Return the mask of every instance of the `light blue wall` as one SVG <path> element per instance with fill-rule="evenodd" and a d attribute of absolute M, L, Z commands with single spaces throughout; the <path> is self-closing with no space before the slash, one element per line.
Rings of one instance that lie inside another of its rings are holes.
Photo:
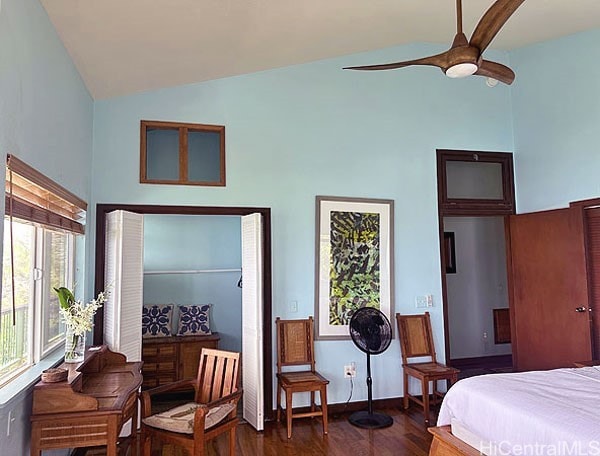
<path fill-rule="evenodd" d="M 511 64 L 517 75 L 513 90 L 513 116 L 516 156 L 516 183 L 518 210 L 524 212 L 567 206 L 570 201 L 600 197 L 600 30 L 593 30 L 511 52 L 510 57 Z"/>
<path fill-rule="evenodd" d="M 3 154 L 12 153 L 77 195 L 87 200 L 90 191 L 91 131 L 93 111 L 93 101 L 43 9 L 38 0 L 3 0 L 0 21 L 0 146 Z"/>
<path fill-rule="evenodd" d="M 433 294 L 435 303 L 432 313 L 438 352 L 443 353 L 443 343 L 437 207 L 435 149 L 442 148 L 512 151 L 510 91 L 505 85 L 490 90 L 482 77 L 451 81 L 433 68 L 413 68 L 399 71 L 370 73 L 342 71 L 343 66 L 399 60 L 439 52 L 440 48 L 428 45 L 412 45 L 368 53 L 96 102 L 94 119 L 93 202 L 226 206 L 272 207 L 273 315 L 295 319 L 314 314 L 314 289 L 315 195 L 328 195 L 395 199 L 396 207 L 395 244 L 396 278 L 396 310 L 406 313 L 415 312 L 415 295 Z M 139 184 L 139 124 L 141 119 L 221 124 L 226 126 L 227 187 L 223 188 L 192 187 Z M 356 360 L 359 380 L 352 400 L 366 399 L 365 357 L 348 341 L 316 342 L 317 368 L 331 380 L 330 401 L 336 403 L 346 401 L 350 386 L 343 376 L 343 365 Z M 388 352 L 373 359 L 374 398 L 396 397 L 402 394 L 399 343 L 395 340 Z M 298 301 L 298 313 L 290 312 L 290 301 Z M 490 53 L 492 58 L 505 60 L 506 55 Z"/>
<path fill-rule="evenodd" d="M 6 153 L 12 153 L 82 198 L 89 201 L 91 167 L 93 102 L 81 79 L 38 0 L 2 0 L 0 14 L 0 155 L 4 161 Z M 31 408 L 31 391 L 27 390 L 11 398 L 0 410 L 0 453 L 8 455 L 23 455 L 29 453 L 29 416 Z M 16 419 L 10 437 L 6 435 L 8 412 Z M 0 200 L 0 211 L 4 212 L 4 197 L 2 192 Z M 0 188 L 4 189 L 4 173 L 0 172 Z M 44 454 L 65 454 L 61 451 Z M 0 239 L 4 225 L 0 224 Z"/>
<path fill-rule="evenodd" d="M 226 269 L 241 269 L 241 217 L 213 216 L 198 216 L 144 215 L 144 271 L 172 271 Z M 241 288 L 237 287 L 241 272 L 223 272 L 219 273 L 144 275 L 144 304 L 174 303 L 178 305 L 211 303 L 211 330 L 220 334 L 219 347 L 228 350 L 241 351 Z"/>
<path fill-rule="evenodd" d="M 510 61 L 518 76 L 513 87 L 486 88 L 481 77 L 452 82 L 431 68 L 414 68 L 392 72 L 356 73 L 341 71 L 342 66 L 408 59 L 440 51 L 438 47 L 423 44 L 407 46 L 98 102 L 92 114 L 92 101 L 38 0 L 2 0 L 0 14 L 0 151 L 15 154 L 84 199 L 90 200 L 90 173 L 93 168 L 92 202 L 207 205 L 266 206 L 273 208 L 273 267 L 274 315 L 292 318 L 313 314 L 314 198 L 316 194 L 391 198 L 396 201 L 395 257 L 396 311 L 414 312 L 414 296 L 432 292 L 436 305 L 432 310 L 436 345 L 443 354 L 442 319 L 436 209 L 435 148 L 455 148 L 511 151 L 515 145 L 518 207 L 520 212 L 564 205 L 570 200 L 599 196 L 597 135 L 600 105 L 599 98 L 598 30 L 510 52 Z M 153 119 L 222 124 L 227 126 L 227 188 L 199 188 L 139 185 L 139 119 Z M 359 379 L 364 378 L 364 358 L 349 342 L 317 342 L 318 369 L 331 379 L 330 401 L 343 402 L 349 386 L 342 377 L 342 365 L 357 360 Z M 376 399 L 401 395 L 398 343 L 394 342 L 388 352 L 373 360 L 374 392 Z M 0 432 L 0 447 L 9 454 L 27 454 L 29 394 L 16 396 L 9 404 L 16 417 L 14 432 L 8 439 Z M 93 275 L 93 230 L 88 230 L 87 278 Z M 353 399 L 365 399 L 367 389 L 359 381 Z M 7 407 L 0 410 L 0 429 L 6 429 Z M 489 53 L 489 58 L 508 61 L 508 55 Z M 289 302 L 298 301 L 299 311 L 290 313 Z M 94 114 L 94 157 L 90 154 Z M 93 228 L 93 204 L 87 221 Z"/>

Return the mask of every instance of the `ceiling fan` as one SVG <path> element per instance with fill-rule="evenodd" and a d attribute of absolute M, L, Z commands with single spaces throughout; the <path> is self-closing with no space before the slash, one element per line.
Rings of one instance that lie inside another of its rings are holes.
<path fill-rule="evenodd" d="M 500 63 L 484 60 L 482 55 L 499 31 L 517 9 L 526 0 L 497 0 L 485 13 L 477 25 L 469 42 L 462 30 L 462 7 L 461 0 L 456 0 L 457 18 L 457 33 L 450 49 L 440 54 L 413 60 L 385 64 L 349 67 L 343 68 L 354 70 L 390 70 L 415 65 L 422 65 L 439 67 L 448 77 L 457 78 L 469 76 L 473 74 L 495 79 L 509 85 L 514 81 L 515 75 L 511 69 Z"/>

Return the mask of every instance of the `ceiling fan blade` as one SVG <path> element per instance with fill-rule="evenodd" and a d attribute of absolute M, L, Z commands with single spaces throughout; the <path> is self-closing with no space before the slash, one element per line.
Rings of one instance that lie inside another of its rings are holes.
<path fill-rule="evenodd" d="M 435 66 L 444 69 L 447 67 L 447 52 L 445 52 L 440 54 L 426 57 L 419 59 L 385 64 L 361 66 L 350 67 L 346 67 L 342 69 L 369 71 L 374 70 L 389 70 L 415 65 L 422 65 Z"/>
<path fill-rule="evenodd" d="M 512 84 L 515 78 L 515 73 L 508 67 L 502 64 L 490 61 L 485 60 L 481 60 L 478 69 L 475 73 L 475 75 L 478 75 L 492 78 L 502 82 L 508 85 Z"/>
<path fill-rule="evenodd" d="M 477 47 L 481 55 L 488 46 L 503 26 L 517 9 L 526 0 L 497 0 L 486 12 L 480 20 L 475 29 L 470 41 L 470 45 Z"/>

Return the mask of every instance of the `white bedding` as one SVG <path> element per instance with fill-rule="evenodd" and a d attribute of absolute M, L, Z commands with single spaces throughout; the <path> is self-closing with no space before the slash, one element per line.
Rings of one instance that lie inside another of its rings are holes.
<path fill-rule="evenodd" d="M 438 420 L 437 426 L 454 424 L 465 428 L 480 439 L 479 450 L 488 455 L 600 455 L 600 367 L 592 367 L 478 376 L 461 380 L 451 387 L 443 401 Z"/>

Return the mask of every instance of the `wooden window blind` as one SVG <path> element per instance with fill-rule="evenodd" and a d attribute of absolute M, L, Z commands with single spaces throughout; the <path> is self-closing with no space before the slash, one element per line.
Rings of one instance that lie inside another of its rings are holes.
<path fill-rule="evenodd" d="M 5 213 L 18 218 L 32 222 L 69 231 L 80 234 L 84 234 L 84 226 L 87 203 L 55 182 L 22 161 L 13 155 L 7 155 L 5 197 Z"/>

